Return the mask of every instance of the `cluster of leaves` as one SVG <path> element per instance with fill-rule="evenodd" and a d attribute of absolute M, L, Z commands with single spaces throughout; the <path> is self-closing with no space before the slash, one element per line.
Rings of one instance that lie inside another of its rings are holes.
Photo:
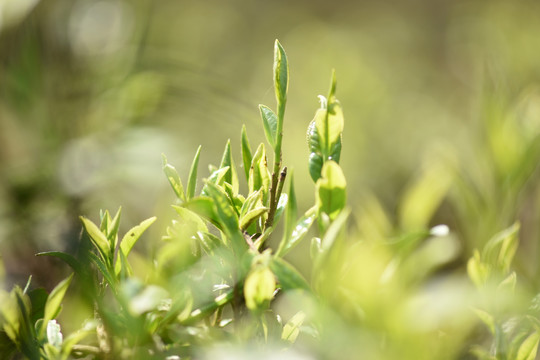
<path fill-rule="evenodd" d="M 10 292 L 0 292 L 0 351 L 2 358 L 59 359 L 82 357 L 101 359 L 150 359 L 209 358 L 218 344 L 233 346 L 221 350 L 244 356 L 241 349 L 248 348 L 254 351 L 303 351 L 318 358 L 423 359 L 454 359 L 471 352 L 481 359 L 534 360 L 540 339 L 539 300 L 516 288 L 517 275 L 510 266 L 518 245 L 518 224 L 498 234 L 480 252 L 476 250 L 466 266 L 471 281 L 461 287 L 444 278 L 433 283 L 434 272 L 455 259 L 458 252 L 457 240 L 444 224 L 429 229 L 429 221 L 448 188 L 450 180 L 443 176 L 442 185 L 429 187 L 430 180 L 447 174 L 443 167 L 432 167 L 407 192 L 401 207 L 400 231 L 396 234 L 377 201 L 366 199 L 354 234 L 347 228 L 351 211 L 346 205 L 346 179 L 339 164 L 345 118 L 336 95 L 336 78 L 332 73 L 329 95 L 321 98 L 321 104 L 308 128 L 309 172 L 314 182 L 315 204 L 299 216 L 292 172 L 283 166 L 282 153 L 283 126 L 289 77 L 287 55 L 277 40 L 274 49 L 274 84 L 277 103 L 276 112 L 263 104 L 259 107 L 266 139 L 273 157 L 273 167 L 268 166 L 267 147 L 262 143 L 253 151 L 244 126 L 241 135 L 241 155 L 243 171 L 237 171 L 229 140 L 218 167 L 210 167 L 210 173 L 197 193 L 200 148 L 196 151 L 185 188 L 175 168 L 163 157 L 164 172 L 176 196 L 175 217 L 154 254 L 132 266 L 128 258 L 134 245 L 157 218 L 149 218 L 119 237 L 121 210 L 112 216 L 107 210 L 101 213 L 99 226 L 83 216 L 82 252 L 76 257 L 59 251 L 38 254 L 60 258 L 75 272 L 48 294 L 43 289 L 15 288 Z M 91 314 L 82 327 L 64 338 L 61 328 L 60 306 L 73 278 Z M 311 231 L 314 235 L 311 241 L 311 278 L 308 282 L 285 257 Z M 474 344 L 466 337 L 478 329 L 478 322 L 484 322 L 487 334 Z M 244 176 L 248 191 L 242 194 L 239 176 Z M 530 303 L 527 310 L 517 311 L 522 303 Z M 430 286 L 442 287 L 435 292 Z"/>

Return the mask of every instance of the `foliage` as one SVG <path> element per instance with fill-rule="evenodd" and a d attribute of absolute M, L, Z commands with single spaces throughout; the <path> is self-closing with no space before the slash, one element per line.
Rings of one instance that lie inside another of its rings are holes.
<path fill-rule="evenodd" d="M 81 357 L 100 359 L 158 359 L 213 358 L 226 352 L 234 357 L 253 357 L 258 354 L 287 352 L 292 358 L 305 356 L 326 359 L 457 359 L 473 355 L 480 359 L 535 359 L 540 338 L 540 295 L 531 294 L 530 287 L 520 286 L 512 262 L 518 247 L 519 222 L 498 233 L 479 250 L 474 250 L 466 266 L 469 279 L 444 268 L 459 260 L 460 245 L 455 234 L 445 225 L 429 227 L 435 212 L 450 191 L 453 179 L 461 176 L 440 163 L 428 167 L 403 195 L 398 226 L 394 226 L 377 200 L 367 198 L 357 215 L 357 229 L 351 228 L 352 209 L 347 206 L 347 181 L 340 163 L 345 118 L 336 94 L 336 75 L 332 73 L 328 97 L 320 96 L 321 104 L 308 128 L 309 172 L 314 183 L 315 204 L 299 215 L 292 172 L 283 165 L 282 142 L 289 77 L 288 58 L 279 41 L 275 42 L 273 75 L 277 110 L 261 104 L 259 108 L 268 147 L 264 143 L 252 148 L 244 126 L 241 133 L 242 172 L 235 163 L 230 139 L 226 144 L 219 166 L 210 166 L 210 175 L 197 187 L 200 147 L 196 151 L 185 189 L 176 168 L 163 155 L 163 170 L 176 198 L 172 207 L 176 215 L 155 251 L 134 262 L 131 251 L 156 218 L 149 218 L 120 236 L 121 208 L 114 214 L 101 212 L 99 224 L 83 216 L 82 252 L 76 256 L 54 250 L 37 255 L 57 257 L 71 267 L 74 273 L 58 284 L 48 295 L 43 289 L 30 290 L 30 279 L 24 290 L 16 285 L 11 292 L 0 292 L 0 350 L 3 358 L 58 359 Z M 64 336 L 61 327 L 69 321 L 59 313 L 73 278 L 92 315 L 78 330 Z M 312 238 L 310 247 L 311 269 L 306 277 L 285 256 L 310 234 Z M 475 192 L 462 181 L 457 192 L 474 199 Z M 525 181 L 527 173 L 515 173 L 516 188 Z M 273 164 L 269 167 L 268 154 L 273 154 Z"/>

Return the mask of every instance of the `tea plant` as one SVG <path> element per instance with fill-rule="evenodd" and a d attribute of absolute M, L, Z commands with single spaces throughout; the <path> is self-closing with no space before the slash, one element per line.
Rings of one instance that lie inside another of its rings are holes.
<path fill-rule="evenodd" d="M 366 202 L 358 217 L 358 231 L 348 230 L 352 210 L 346 206 L 346 180 L 340 165 L 344 119 L 340 103 L 336 97 L 336 76 L 332 73 L 329 95 L 320 97 L 321 105 L 307 129 L 309 174 L 314 182 L 315 204 L 299 216 L 292 172 L 283 163 L 282 144 L 289 75 L 288 59 L 279 41 L 275 42 L 273 75 L 276 100 L 276 110 L 261 104 L 259 108 L 267 143 L 252 147 L 243 126 L 240 146 L 243 171 L 235 165 L 231 141 L 227 142 L 219 166 L 210 166 L 210 172 L 197 193 L 201 147 L 195 153 L 185 188 L 180 176 L 163 155 L 163 170 L 175 194 L 174 217 L 154 254 L 132 266 L 129 254 L 143 233 L 156 221 L 153 216 L 119 236 L 121 213 L 101 212 L 99 225 L 82 216 L 81 252 L 76 256 L 55 251 L 37 254 L 60 258 L 75 272 L 55 287 L 49 295 L 42 289 L 31 290 L 31 283 L 0 294 L 0 350 L 2 358 L 61 359 L 80 357 L 99 359 L 175 359 L 223 357 L 224 353 L 240 359 L 269 354 L 332 359 L 455 359 L 474 354 L 481 359 L 534 359 L 540 338 L 537 296 L 528 311 L 522 307 L 532 296 L 518 286 L 510 264 L 517 248 L 518 224 L 497 235 L 468 261 L 467 271 L 477 290 L 469 282 L 436 271 L 455 259 L 458 249 L 457 240 L 445 225 L 428 228 L 434 205 L 432 198 L 419 218 L 404 210 L 403 228 L 396 232 L 376 200 Z M 61 305 L 73 279 L 91 315 L 79 330 L 64 336 L 61 325 L 69 320 L 60 316 Z M 284 257 L 311 232 L 312 269 L 309 281 Z M 470 334 L 481 333 L 478 323 L 483 321 L 493 338 L 492 346 L 484 334 L 468 340 Z M 414 196 L 408 196 L 402 209 L 412 209 Z M 248 191 L 241 192 L 240 178 L 244 176 Z M 273 164 L 269 166 L 267 153 L 271 153 Z"/>

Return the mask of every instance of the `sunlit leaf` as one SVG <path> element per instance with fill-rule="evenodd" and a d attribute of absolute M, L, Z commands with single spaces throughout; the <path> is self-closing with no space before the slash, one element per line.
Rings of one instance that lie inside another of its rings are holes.
<path fill-rule="evenodd" d="M 86 218 L 81 216 L 80 218 L 83 223 L 84 227 L 96 249 L 98 250 L 104 261 L 110 261 L 111 257 L 110 248 L 107 237 L 101 231 L 93 222 Z"/>
<path fill-rule="evenodd" d="M 251 224 L 263 215 L 268 212 L 268 208 L 264 207 L 260 207 L 252 210 L 240 218 L 240 227 L 242 230 L 246 230 Z"/>
<path fill-rule="evenodd" d="M 247 135 L 245 125 L 243 125 L 241 135 L 241 141 L 242 147 L 241 145 L 242 158 L 245 175 L 246 181 L 250 180 L 249 179 L 249 175 L 252 162 L 252 156 L 251 149 Z"/>
<path fill-rule="evenodd" d="M 266 138 L 271 147 L 274 148 L 277 140 L 277 121 L 278 123 L 277 115 L 268 107 L 264 105 L 259 105 L 260 114 L 263 122 L 263 126 Z"/>
<path fill-rule="evenodd" d="M 329 161 L 324 164 L 322 171 L 322 177 L 316 182 L 317 194 L 316 202 L 319 212 L 327 213 L 330 219 L 335 219 L 341 210 L 344 208 L 346 200 L 346 182 L 342 171 L 338 164 L 332 161 Z"/>
<path fill-rule="evenodd" d="M 296 340 L 300 332 L 300 328 L 302 325 L 306 317 L 306 315 L 303 311 L 299 311 L 286 323 L 284 327 L 281 335 L 281 339 L 289 343 L 293 344 Z"/>
<path fill-rule="evenodd" d="M 162 153 L 163 166 L 163 170 L 176 195 L 181 201 L 185 201 L 186 199 L 184 192 L 183 186 L 180 178 L 176 170 L 172 165 L 168 164 L 166 156 Z"/>
<path fill-rule="evenodd" d="M 535 331 L 526 338 L 523 342 L 519 348 L 517 355 L 516 360 L 534 360 L 536 357 L 538 347 L 540 339 L 540 334 Z"/>
<path fill-rule="evenodd" d="M 228 167 L 229 171 L 225 172 L 224 181 L 232 186 L 234 196 L 238 193 L 239 187 L 238 179 L 234 162 L 231 152 L 230 138 L 227 142 L 221 161 L 220 168 L 224 168 Z"/>
<path fill-rule="evenodd" d="M 42 326 L 40 330 L 40 338 L 44 335 L 46 328 L 45 328 L 49 323 L 49 321 L 55 318 L 58 314 L 60 310 L 62 301 L 69 286 L 73 277 L 73 273 L 70 276 L 62 281 L 52 290 L 50 294 L 45 305 L 43 321 Z"/>
<path fill-rule="evenodd" d="M 316 207 L 313 207 L 306 212 L 296 223 L 294 227 L 288 236 L 283 237 L 281 242 L 277 251 L 277 256 L 283 256 L 290 251 L 293 247 L 297 245 L 301 239 L 305 236 L 308 231 L 313 223 L 317 215 Z"/>
<path fill-rule="evenodd" d="M 197 181 L 197 176 L 199 159 L 201 150 L 201 146 L 199 146 L 196 153 L 191 166 L 188 179 L 187 188 L 186 199 L 189 200 L 195 196 L 195 193 Z"/>
<path fill-rule="evenodd" d="M 274 63 L 273 68 L 274 80 L 274 84 L 277 102 L 283 104 L 286 102 L 288 88 L 289 70 L 287 57 L 285 52 L 281 44 L 276 39 L 274 49 Z"/>
<path fill-rule="evenodd" d="M 270 268 L 275 275 L 277 279 L 281 289 L 285 291 L 290 290 L 300 289 L 308 291 L 312 291 L 309 285 L 302 275 L 291 265 L 287 262 L 281 258 L 277 257 L 273 257 L 270 263 Z"/>

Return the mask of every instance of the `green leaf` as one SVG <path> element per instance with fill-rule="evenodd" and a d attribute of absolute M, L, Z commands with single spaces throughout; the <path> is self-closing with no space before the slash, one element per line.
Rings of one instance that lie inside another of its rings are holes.
<path fill-rule="evenodd" d="M 222 229 L 230 240 L 234 251 L 238 255 L 242 254 L 247 247 L 247 246 L 239 229 L 239 225 L 238 218 L 228 198 L 226 193 L 217 186 L 211 183 L 207 183 L 208 191 L 214 202 L 214 210 L 217 216 Z"/>
<path fill-rule="evenodd" d="M 105 280 L 113 290 L 114 292 L 115 290 L 115 280 L 109 271 L 106 264 L 96 255 L 92 252 L 90 252 L 89 255 L 90 260 L 95 264 Z"/>
<path fill-rule="evenodd" d="M 276 144 L 277 138 L 277 121 L 278 123 L 277 115 L 268 107 L 264 105 L 259 105 L 259 109 L 263 123 L 264 130 L 266 138 L 271 147 L 274 148 Z"/>
<path fill-rule="evenodd" d="M 178 206 L 172 206 L 173 208 L 178 214 L 185 222 L 189 222 L 195 224 L 196 226 L 197 231 L 203 231 L 207 233 L 208 229 L 205 222 L 204 221 L 199 215 L 192 211 L 187 208 Z"/>
<path fill-rule="evenodd" d="M 538 347 L 540 339 L 540 334 L 535 331 L 526 338 L 521 345 L 518 351 L 516 360 L 534 360 L 536 357 Z"/>
<path fill-rule="evenodd" d="M 342 144 L 341 140 L 344 124 L 343 114 L 339 103 L 335 96 L 336 81 L 335 80 L 335 71 L 332 76 L 330 91 L 329 95 L 327 99 L 321 96 L 321 108 L 317 110 L 314 119 L 310 122 L 307 133 L 308 147 L 310 152 L 309 161 L 309 169 L 310 175 L 315 182 L 321 177 L 321 171 L 323 166 L 327 161 L 331 160 L 339 163 Z"/>
<path fill-rule="evenodd" d="M 289 72 L 287 56 L 281 44 L 276 39 L 274 49 L 274 66 L 273 64 L 274 84 L 276 97 L 278 104 L 285 104 L 287 96 Z"/>
<path fill-rule="evenodd" d="M 121 212 L 122 208 L 120 206 L 115 216 L 111 221 L 108 226 L 107 231 L 107 237 L 111 243 L 115 243 L 115 239 L 117 238 L 119 227 L 120 220 L 121 216 Z"/>
<path fill-rule="evenodd" d="M 73 256 L 69 254 L 61 252 L 53 251 L 49 251 L 51 252 L 41 252 L 36 254 L 36 256 L 47 256 L 56 257 L 60 259 L 66 263 L 68 265 L 79 275 L 82 271 L 82 264 Z"/>
<path fill-rule="evenodd" d="M 241 138 L 241 142 L 242 146 L 241 148 L 243 165 L 246 179 L 247 182 L 249 179 L 249 175 L 252 162 L 252 156 L 251 149 L 247 135 L 246 128 L 244 124 L 242 128 Z"/>
<path fill-rule="evenodd" d="M 345 211 L 341 212 L 337 218 L 331 223 L 323 237 L 320 246 L 319 251 L 314 261 L 313 267 L 315 272 L 317 272 L 325 262 L 329 255 L 331 250 L 342 232 L 346 226 L 346 222 L 350 213 L 350 209 L 346 209 Z"/>
<path fill-rule="evenodd" d="M 249 192 L 251 193 L 257 190 L 262 189 L 263 197 L 263 203 L 266 203 L 271 180 L 269 171 L 268 170 L 267 159 L 264 144 L 261 143 L 259 146 L 252 159 L 252 164 L 250 170 L 248 185 L 249 185 Z"/>
<path fill-rule="evenodd" d="M 86 218 L 81 216 L 80 218 L 86 231 L 90 237 L 91 241 L 99 252 L 102 257 L 103 261 L 112 261 L 111 256 L 110 249 L 107 237 L 103 233 L 93 222 Z"/>
<path fill-rule="evenodd" d="M 300 332 L 300 328 L 305 320 L 306 315 L 303 311 L 299 311 L 286 323 L 284 327 L 281 335 L 281 339 L 291 344 L 295 342 Z"/>
<path fill-rule="evenodd" d="M 261 190 L 257 190 L 249 195 L 247 199 L 244 202 L 241 208 L 240 213 L 240 217 L 244 216 L 250 211 L 258 207 L 263 207 L 262 198 L 262 192 Z"/>
<path fill-rule="evenodd" d="M 188 182 L 187 187 L 186 200 L 189 200 L 195 196 L 195 193 L 197 181 L 197 175 L 199 159 L 201 150 L 201 146 L 199 146 L 197 150 L 196 154 L 193 160 L 189 174 Z"/>
<path fill-rule="evenodd" d="M 205 196 L 201 196 L 190 199 L 191 200 L 183 204 L 184 207 L 204 218 L 219 228 L 221 228 L 221 224 L 214 208 L 214 203 L 211 197 Z"/>
<path fill-rule="evenodd" d="M 231 152 L 230 138 L 227 142 L 221 161 L 220 168 L 224 168 L 228 167 L 229 171 L 225 172 L 224 181 L 232 185 L 233 193 L 234 195 L 238 194 L 239 186 L 238 179 L 234 163 Z"/>
<path fill-rule="evenodd" d="M 120 244 L 120 248 L 126 257 L 128 256 L 130 252 L 134 245 L 140 237 L 148 228 L 151 225 L 156 221 L 156 217 L 152 217 L 143 221 L 138 225 L 132 228 L 126 233 L 122 239 Z"/>
<path fill-rule="evenodd" d="M 274 217 L 274 224 L 278 223 L 284 211 L 287 206 L 288 200 L 288 196 L 286 193 L 282 193 L 279 199 Z"/>
<path fill-rule="evenodd" d="M 296 224 L 288 236 L 283 237 L 276 254 L 278 256 L 283 256 L 286 254 L 299 243 L 299 242 L 306 234 L 310 228 L 314 221 L 317 215 L 316 207 L 312 207 L 296 222 Z"/>
<path fill-rule="evenodd" d="M 301 274 L 291 265 L 287 262 L 281 258 L 277 257 L 273 257 L 270 263 L 270 268 L 277 278 L 281 288 L 285 291 L 299 289 L 305 290 L 310 292 L 311 290 L 310 286 Z"/>
<path fill-rule="evenodd" d="M 265 207 L 260 207 L 252 210 L 246 213 L 244 216 L 240 217 L 240 227 L 242 230 L 246 230 L 251 224 L 263 215 L 268 212 L 269 209 Z"/>
<path fill-rule="evenodd" d="M 162 153 L 163 165 L 163 170 L 176 195 L 182 202 L 186 200 L 181 180 L 176 170 L 172 165 L 168 164 L 166 156 Z"/>
<path fill-rule="evenodd" d="M 152 217 L 143 221 L 138 225 L 132 228 L 125 234 L 120 243 L 120 250 L 123 256 L 127 258 L 131 250 L 140 237 L 147 229 L 151 224 L 155 222 L 156 217 Z M 115 274 L 118 275 L 122 268 L 122 262 L 117 260 L 115 266 Z"/>
<path fill-rule="evenodd" d="M 492 335 L 495 335 L 495 320 L 492 315 L 480 309 L 474 308 L 473 310 L 481 321 L 487 326 L 490 331 Z"/>
<path fill-rule="evenodd" d="M 518 235 L 520 227 L 519 221 L 511 226 L 493 236 L 484 247 L 482 254 L 482 258 L 489 264 L 493 266 L 497 266 L 499 268 L 505 273 L 509 271 L 511 263 L 517 250 L 518 244 Z"/>
<path fill-rule="evenodd" d="M 333 161 L 328 161 L 323 166 L 322 173 L 322 177 L 317 181 L 316 186 L 317 192 L 316 205 L 319 210 L 317 211 L 327 213 L 331 220 L 336 218 L 341 210 L 345 207 L 346 199 L 346 181 L 342 171 L 338 164 Z"/>
<path fill-rule="evenodd" d="M 483 286 L 486 282 L 489 276 L 489 266 L 483 263 L 481 259 L 480 254 L 478 250 L 474 250 L 473 256 L 468 260 L 467 265 L 467 272 L 470 278 L 477 287 Z"/>
<path fill-rule="evenodd" d="M 289 189 L 287 205 L 285 212 L 284 237 L 284 241 L 288 242 L 292 234 L 292 232 L 295 226 L 297 215 L 297 203 L 294 185 L 294 174 L 291 170 L 289 177 Z"/>
<path fill-rule="evenodd" d="M 212 256 L 214 254 L 214 250 L 219 247 L 222 243 L 222 241 L 214 235 L 210 233 L 198 231 L 195 236 L 197 240 L 199 240 L 200 243 L 202 248 L 207 254 Z"/>
<path fill-rule="evenodd" d="M 70 276 L 59 283 L 51 292 L 49 296 L 45 305 L 44 314 L 42 325 L 39 332 L 39 337 L 43 338 L 47 326 L 50 320 L 54 319 L 58 314 L 60 310 L 62 301 L 69 286 L 73 277 L 73 273 Z"/>
<path fill-rule="evenodd" d="M 206 186 L 207 183 L 211 183 L 220 186 L 222 186 L 225 180 L 225 177 L 229 170 L 229 166 L 225 166 L 227 167 L 217 169 L 213 171 L 209 177 L 205 180 L 205 185 L 201 191 L 201 195 L 206 196 L 208 196 L 207 185 Z"/>

